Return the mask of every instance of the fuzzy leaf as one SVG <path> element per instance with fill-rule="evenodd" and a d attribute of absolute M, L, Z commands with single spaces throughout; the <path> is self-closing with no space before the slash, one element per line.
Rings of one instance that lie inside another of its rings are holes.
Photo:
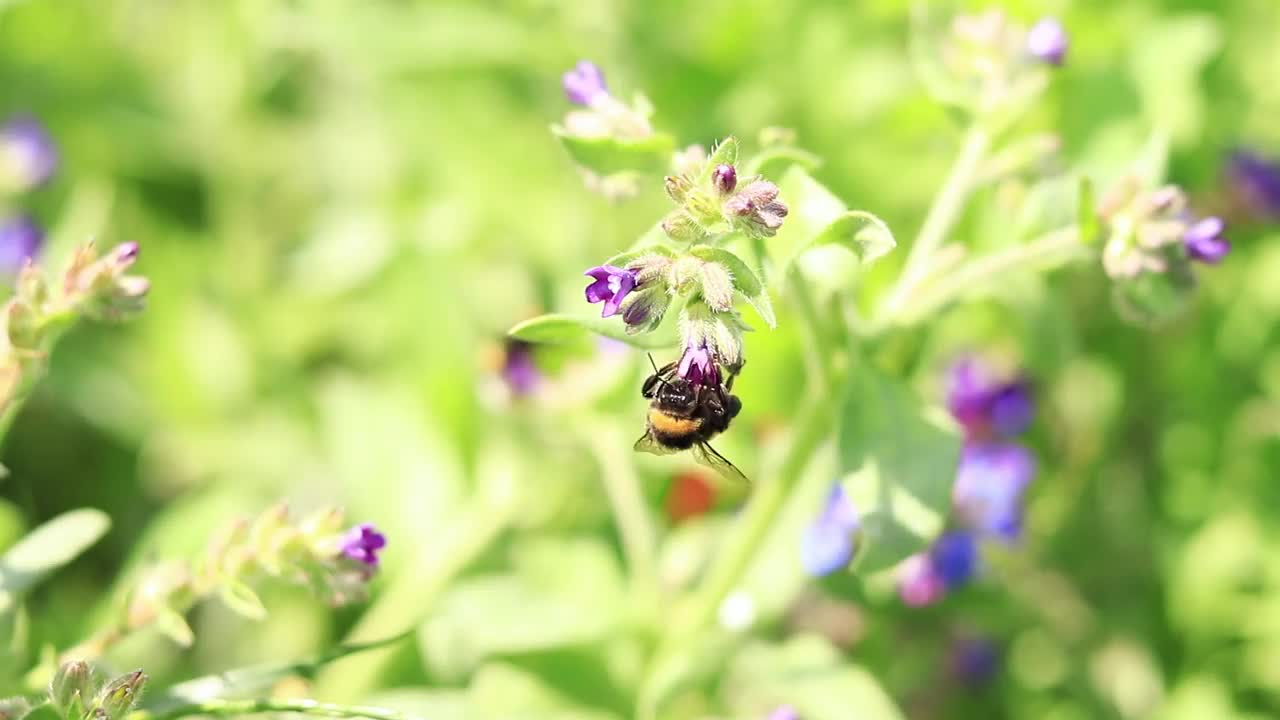
<path fill-rule="evenodd" d="M 867 265 L 884 256 L 896 247 L 896 241 L 886 224 L 875 215 L 864 211 L 848 211 L 833 220 L 825 229 L 797 251 L 797 255 L 815 247 L 826 245 L 839 245 L 846 248 L 856 256 L 862 265 Z"/>
<path fill-rule="evenodd" d="M 766 289 L 756 273 L 735 254 L 722 248 L 707 246 L 698 246 L 691 249 L 690 253 L 704 261 L 718 263 L 726 267 L 732 276 L 734 287 L 753 307 L 770 328 L 776 327 L 776 318 Z"/>
<path fill-rule="evenodd" d="M 65 513 L 41 525 L 28 534 L 0 558 L 0 614 L 10 611 L 23 594 L 50 574 L 70 562 L 99 540 L 110 528 L 110 517 L 96 509 L 83 508 Z"/>
<path fill-rule="evenodd" d="M 560 343 L 577 341 L 591 334 L 599 335 L 621 341 L 641 349 L 661 349 L 675 346 L 678 340 L 671 324 L 665 322 L 651 333 L 635 335 L 629 335 L 620 317 L 606 318 L 587 316 L 573 316 L 565 314 L 547 314 L 521 322 L 510 329 L 508 334 L 516 339 L 537 343 Z"/>
<path fill-rule="evenodd" d="M 882 375 L 864 362 L 855 370 L 843 400 L 837 439 L 839 469 L 846 491 L 863 518 L 864 541 L 853 567 L 868 572 L 890 567 L 926 546 L 942 528 L 949 508 L 961 443 L 959 433 L 944 412 L 924 408 L 907 387 Z"/>
<path fill-rule="evenodd" d="M 721 164 L 736 165 L 739 155 L 739 144 L 735 136 L 729 136 L 721 141 L 715 148 L 709 157 L 699 176 L 699 184 L 703 184 L 709 180 L 716 167 Z"/>
<path fill-rule="evenodd" d="M 552 131 L 560 141 L 577 164 L 600 175 L 609 175 L 621 172 L 638 172 L 661 173 L 666 170 L 674 149 L 674 140 L 670 135 L 659 133 L 643 138 L 636 139 L 616 138 L 607 136 L 586 138 L 569 134 L 563 127 L 553 126 Z"/>

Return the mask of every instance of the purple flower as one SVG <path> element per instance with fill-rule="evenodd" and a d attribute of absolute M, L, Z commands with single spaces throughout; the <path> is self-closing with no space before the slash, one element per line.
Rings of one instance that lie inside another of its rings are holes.
<path fill-rule="evenodd" d="M 713 170 L 712 177 L 713 185 L 723 194 L 728 194 L 734 191 L 737 183 L 737 176 L 736 169 L 733 165 L 725 164 L 720 164 Z"/>
<path fill-rule="evenodd" d="M 1240 150 L 1233 152 L 1229 160 L 1227 171 L 1228 183 L 1232 192 L 1246 207 L 1259 216 L 1280 217 L 1280 164 L 1248 151 Z"/>
<path fill-rule="evenodd" d="M 766 180 L 757 178 L 739 189 L 723 203 L 723 211 L 729 215 L 739 218 L 747 223 L 747 229 L 754 234 L 765 237 L 772 237 L 783 224 L 783 220 L 788 214 L 788 207 L 777 198 L 779 193 L 777 186 Z"/>
<path fill-rule="evenodd" d="M 951 413 L 971 437 L 981 437 L 993 432 L 1004 437 L 1019 434 L 1029 426 L 1034 414 L 1034 407 L 1027 382 L 1021 378 L 1008 382 L 997 381 L 975 357 L 963 357 L 952 365 L 949 374 L 947 401 Z"/>
<path fill-rule="evenodd" d="M 919 553 L 908 558 L 899 566 L 897 584 L 899 596 L 906 605 L 913 607 L 922 607 L 938 601 L 946 592 L 946 585 L 937 572 L 928 554 Z"/>
<path fill-rule="evenodd" d="M 978 554 L 976 539 L 972 533 L 962 530 L 955 530 L 944 534 L 936 540 L 928 554 L 929 561 L 936 575 L 947 590 L 954 589 L 968 582 L 977 570 Z"/>
<path fill-rule="evenodd" d="M 570 102 L 580 105 L 589 105 L 600 96 L 607 96 L 608 92 L 602 71 L 593 63 L 583 59 L 562 76 L 562 85 L 567 98 Z"/>
<path fill-rule="evenodd" d="M 963 449 L 953 491 L 953 506 L 959 518 L 976 531 L 1006 541 L 1016 540 L 1022 528 L 1022 501 L 1025 490 L 1035 474 L 1035 462 L 1030 452 L 1022 446 L 1004 443 L 981 443 L 968 445 Z"/>
<path fill-rule="evenodd" d="M 767 720 L 801 720 L 798 713 L 791 705 L 782 705 L 773 710 L 768 716 Z"/>
<path fill-rule="evenodd" d="M 45 235 L 30 217 L 24 215 L 0 220 L 0 275 L 16 275 L 28 261 L 36 255 L 43 243 Z"/>
<path fill-rule="evenodd" d="M 846 567 L 852 559 L 855 549 L 855 533 L 860 525 L 860 519 L 854 506 L 845 494 L 841 485 L 837 482 L 831 490 L 821 514 L 803 533 L 801 545 L 801 559 L 806 570 L 811 576 L 819 577 L 827 575 Z"/>
<path fill-rule="evenodd" d="M 515 339 L 509 339 L 505 342 L 503 364 L 501 374 L 508 386 L 515 395 L 529 395 L 541 380 L 541 374 L 533 360 L 531 343 Z"/>
<path fill-rule="evenodd" d="M 0 130 L 0 184 L 10 183 L 16 190 L 30 189 L 47 181 L 56 169 L 58 160 L 55 146 L 42 125 L 32 117 L 20 116 L 10 119 Z"/>
<path fill-rule="evenodd" d="M 951 677 L 963 684 L 971 686 L 981 685 L 991 680 L 999 668 L 1000 655 L 997 647 L 988 639 L 977 637 L 961 637 L 952 642 L 948 658 L 948 670 Z"/>
<path fill-rule="evenodd" d="M 1027 48 L 1031 55 L 1044 62 L 1057 66 L 1063 63 L 1069 44 L 1069 38 L 1062 24 L 1056 18 L 1048 17 L 1040 20 L 1029 31 L 1027 37 Z"/>
<path fill-rule="evenodd" d="M 716 361 L 712 353 L 705 344 L 697 347 L 686 347 L 677 369 L 677 374 L 693 385 L 702 385 L 710 387 L 716 387 L 720 385 L 720 376 Z"/>
<path fill-rule="evenodd" d="M 589 303 L 604 302 L 601 318 L 606 318 L 616 314 L 624 298 L 635 288 L 636 282 L 635 274 L 628 270 L 610 265 L 602 265 L 590 269 L 583 274 L 595 280 L 585 288 L 585 297 Z"/>
<path fill-rule="evenodd" d="M 1224 222 L 1215 215 L 1198 221 L 1188 228 L 1183 237 L 1188 255 L 1193 259 L 1209 264 L 1218 264 L 1230 251 L 1231 243 L 1221 236 L 1225 228 Z"/>
<path fill-rule="evenodd" d="M 378 552 L 386 546 L 386 537 L 371 524 L 366 523 L 351 528 L 342 541 L 341 550 L 343 554 L 368 566 L 375 567 L 379 564 Z"/>

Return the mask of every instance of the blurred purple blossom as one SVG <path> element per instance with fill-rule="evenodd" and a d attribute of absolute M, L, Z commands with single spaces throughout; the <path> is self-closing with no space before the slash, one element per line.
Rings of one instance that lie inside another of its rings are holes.
<path fill-rule="evenodd" d="M 1016 540 L 1022 530 L 1023 494 L 1035 474 L 1035 462 L 1029 450 L 1019 445 L 1008 443 L 981 443 L 967 445 L 962 452 L 953 491 L 953 507 L 958 518 L 980 533 L 1006 541 Z"/>
<path fill-rule="evenodd" d="M 791 705 L 782 705 L 773 710 L 768 716 L 766 720 L 801 720 L 798 713 Z"/>
<path fill-rule="evenodd" d="M 898 568 L 897 588 L 900 597 L 905 604 L 912 607 L 922 607 L 938 601 L 946 593 L 946 585 L 937 572 L 927 553 L 918 553 L 907 558 Z"/>
<path fill-rule="evenodd" d="M 17 274 L 28 260 L 35 256 L 43 244 L 45 236 L 40 227 L 28 216 L 16 216 L 0 220 L 0 275 L 12 276 Z"/>
<path fill-rule="evenodd" d="M 720 164 L 715 167 L 712 174 L 712 181 L 717 190 L 723 194 L 729 194 L 735 190 L 737 183 L 737 174 L 736 169 L 733 165 L 727 164 Z"/>
<path fill-rule="evenodd" d="M 951 645 L 948 657 L 948 671 L 952 678 L 965 685 L 976 686 L 989 682 L 1000 668 L 1000 654 L 996 645 L 986 638 L 971 636 L 956 638 Z"/>
<path fill-rule="evenodd" d="M 967 583 L 974 575 L 978 566 L 978 552 L 977 539 L 973 533 L 965 530 L 955 530 L 945 533 L 935 541 L 928 554 L 929 561 L 934 572 L 948 590 L 954 589 Z"/>
<path fill-rule="evenodd" d="M 1230 155 L 1226 171 L 1228 188 L 1232 195 L 1252 213 L 1261 217 L 1280 218 L 1280 163 L 1246 150 L 1237 150 Z"/>
<path fill-rule="evenodd" d="M 634 273 L 626 269 L 610 265 L 602 265 L 587 270 L 584 274 L 594 280 L 585 290 L 586 300 L 590 303 L 603 302 L 603 307 L 601 317 L 606 318 L 617 313 L 622 302 L 629 293 L 635 288 L 636 278 Z"/>
<path fill-rule="evenodd" d="M 361 562 L 370 567 L 377 567 L 379 563 L 378 553 L 387 545 L 386 537 L 371 524 L 366 523 L 351 528 L 343 539 L 341 549 L 342 553 L 348 557 Z"/>
<path fill-rule="evenodd" d="M 837 482 L 831 489 L 823 509 L 817 519 L 804 530 L 801 543 L 801 559 L 806 570 L 811 576 L 820 577 L 833 573 L 847 566 L 852 559 L 856 548 L 855 540 L 860 521 L 856 508 L 845 493 L 841 484 Z"/>
<path fill-rule="evenodd" d="M 1200 220 L 1189 227 L 1184 235 L 1185 246 L 1188 254 L 1191 258 L 1209 264 L 1215 264 L 1219 262 L 1230 252 L 1231 244 L 1222 236 L 1226 225 L 1220 218 L 1213 216 Z"/>
<path fill-rule="evenodd" d="M 26 190 L 46 182 L 57 168 L 58 160 L 56 149 L 44 126 L 33 117 L 23 115 L 12 118 L 0 127 L 0 184 L 8 183 L 16 190 Z"/>
<path fill-rule="evenodd" d="M 1028 383 L 1022 378 L 1006 381 L 997 380 L 976 357 L 966 356 L 955 362 L 950 368 L 947 396 L 948 407 L 955 418 L 964 428 L 969 438 L 982 437 L 993 432 L 1004 437 L 1022 433 L 1029 425 L 1035 413 Z"/>
<path fill-rule="evenodd" d="M 562 85 L 567 99 L 574 104 L 583 105 L 589 105 L 600 96 L 607 96 L 608 92 L 602 71 L 598 66 L 588 60 L 582 60 L 562 76 Z"/>
<path fill-rule="evenodd" d="M 690 346 L 685 348 L 677 369 L 677 374 L 693 385 L 702 385 L 710 387 L 716 387 L 720 385 L 720 375 L 714 355 L 706 345 L 701 345 L 696 347 Z"/>
<path fill-rule="evenodd" d="M 1057 66 L 1062 65 L 1069 46 L 1069 38 L 1065 29 L 1057 19 L 1050 17 L 1046 17 L 1034 24 L 1027 35 L 1027 48 L 1031 55 L 1044 62 Z"/>
<path fill-rule="evenodd" d="M 501 374 L 504 380 L 513 393 L 517 395 L 528 395 L 534 390 L 541 379 L 541 375 L 533 359 L 531 343 L 515 339 L 506 339 L 504 347 L 504 354 Z"/>

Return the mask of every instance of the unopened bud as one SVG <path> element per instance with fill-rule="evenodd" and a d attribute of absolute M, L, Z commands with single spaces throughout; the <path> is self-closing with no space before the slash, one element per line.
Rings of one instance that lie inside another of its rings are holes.
<path fill-rule="evenodd" d="M 132 265 L 136 260 L 139 254 L 140 249 L 138 243 L 134 242 L 126 242 L 115 247 L 106 257 L 109 265 L 122 270 Z"/>
<path fill-rule="evenodd" d="M 61 665 L 51 680 L 48 691 L 50 700 L 56 708 L 69 717 L 83 715 L 85 698 L 93 697 L 95 690 L 90 666 L 82 660 L 74 660 Z"/>
<path fill-rule="evenodd" d="M 680 257 L 671 263 L 667 271 L 667 285 L 677 293 L 683 295 L 687 294 L 697 288 L 701 281 L 701 272 L 703 261 L 695 257 Z"/>
<path fill-rule="evenodd" d="M 621 310 L 626 329 L 629 334 L 635 334 L 652 330 L 660 323 L 670 303 L 671 297 L 664 287 L 658 285 L 643 291 L 631 294 L 624 302 Z"/>
<path fill-rule="evenodd" d="M 656 281 L 660 281 L 667 267 L 672 262 L 670 257 L 657 253 L 647 253 L 627 263 L 626 268 L 635 274 L 635 285 L 636 289 L 648 286 Z"/>
<path fill-rule="evenodd" d="M 140 697 L 148 678 L 141 670 L 137 670 L 112 680 L 99 694 L 95 704 L 97 708 L 103 710 L 111 720 L 118 720 L 123 717 L 133 709 Z"/>
<path fill-rule="evenodd" d="M 664 182 L 664 186 L 669 197 L 677 204 L 683 204 L 691 187 L 691 183 L 687 177 L 683 175 L 677 175 L 675 176 L 666 176 Z"/>
<path fill-rule="evenodd" d="M 737 175 L 736 170 L 733 165 L 725 164 L 720 164 L 713 170 L 712 177 L 712 182 L 720 193 L 727 194 L 733 192 L 737 184 Z"/>
<path fill-rule="evenodd" d="M 706 231 L 684 210 L 677 209 L 668 215 L 662 222 L 662 227 L 665 233 L 673 240 L 680 242 L 693 242 L 701 239 L 706 236 Z"/>
<path fill-rule="evenodd" d="M 733 278 L 730 272 L 723 264 L 716 262 L 705 262 L 701 268 L 701 274 L 702 294 L 708 306 L 718 312 L 727 312 L 733 309 L 734 290 Z"/>

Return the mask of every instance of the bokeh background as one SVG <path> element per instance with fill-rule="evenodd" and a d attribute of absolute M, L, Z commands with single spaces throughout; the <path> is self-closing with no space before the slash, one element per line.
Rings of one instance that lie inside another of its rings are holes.
<path fill-rule="evenodd" d="M 804 2 L 800 0 L 420 2 L 32 0 L 0 3 L 0 115 L 29 111 L 48 125 L 63 158 L 56 180 L 23 202 L 51 232 L 50 259 L 86 238 L 138 241 L 152 289 L 146 313 L 126 326 L 83 325 L 65 339 L 2 450 L 11 475 L 0 487 L 0 546 L 60 511 L 88 504 L 115 518 L 107 539 L 31 597 L 33 635 L 57 648 L 71 645 L 110 612 L 128 570 L 152 559 L 193 555 L 219 525 L 283 499 L 301 510 L 333 502 L 385 529 L 392 541 L 370 603 L 336 613 L 289 587 L 267 590 L 268 620 L 252 624 L 211 601 L 195 611 L 196 647 L 182 652 L 160 637 L 137 637 L 113 656 L 121 666 L 143 665 L 159 682 L 317 651 L 347 636 L 386 636 L 428 616 L 420 635 L 395 652 L 339 662 L 306 690 L 322 698 L 377 698 L 433 717 L 475 717 L 474 696 L 583 707 L 628 718 L 645 640 L 629 623 L 617 532 L 601 483 L 602 473 L 635 467 L 664 539 L 661 572 L 678 585 L 685 554 L 742 502 L 742 490 L 722 489 L 711 517 L 684 522 L 671 490 L 693 466 L 629 455 L 644 409 L 636 388 L 647 362 L 637 350 L 550 350 L 535 357 L 543 377 L 534 393 L 514 393 L 500 375 L 504 330 L 531 315 L 580 304 L 581 271 L 630 244 L 669 207 L 658 182 L 621 206 L 593 195 L 547 129 L 566 110 L 558 76 L 581 57 L 596 60 L 623 94 L 642 89 L 656 105 L 655 124 L 688 144 L 784 125 L 826 162 L 815 174 L 853 206 L 879 213 L 903 240 L 912 236 L 958 142 L 957 123 L 924 93 L 907 60 L 908 9 L 902 1 Z M 1235 216 L 1233 255 L 1209 273 L 1190 312 L 1159 330 L 1130 327 L 1114 314 L 1098 267 L 1071 267 L 1046 280 L 1018 278 L 1001 298 L 945 313 L 914 337 L 914 384 L 937 401 L 940 367 L 960 348 L 996 353 L 1021 363 L 1035 381 L 1040 411 L 1030 437 L 1042 467 L 1030 494 L 1026 541 L 986 579 L 926 610 L 845 588 L 803 584 L 793 545 L 771 544 L 784 594 L 759 634 L 775 640 L 816 625 L 912 718 L 1260 718 L 1280 715 L 1280 340 L 1280 230 L 1262 218 Z M 1168 173 L 1208 212 L 1236 208 L 1222 172 L 1227 152 L 1241 146 L 1280 156 L 1280 6 L 1271 0 L 1080 2 L 999 2 L 1015 18 L 1057 14 L 1072 33 L 1071 56 L 1025 128 L 1061 134 L 1061 167 L 1123 167 L 1162 129 L 1171 140 Z M 803 342 L 784 305 L 778 330 L 748 336 L 743 416 L 719 448 L 751 474 L 793 412 L 806 371 Z M 1000 657 L 989 679 L 964 683 L 948 670 L 957 638 L 987 638 Z M 737 706 L 723 677 L 688 717 L 762 717 L 768 709 Z M 978 245 L 984 224 L 1017 215 L 1017 204 L 994 192 L 979 196 L 965 226 Z M 516 497 L 516 510 L 484 527 L 483 497 Z M 542 595 L 501 583 L 530 580 Z"/>

